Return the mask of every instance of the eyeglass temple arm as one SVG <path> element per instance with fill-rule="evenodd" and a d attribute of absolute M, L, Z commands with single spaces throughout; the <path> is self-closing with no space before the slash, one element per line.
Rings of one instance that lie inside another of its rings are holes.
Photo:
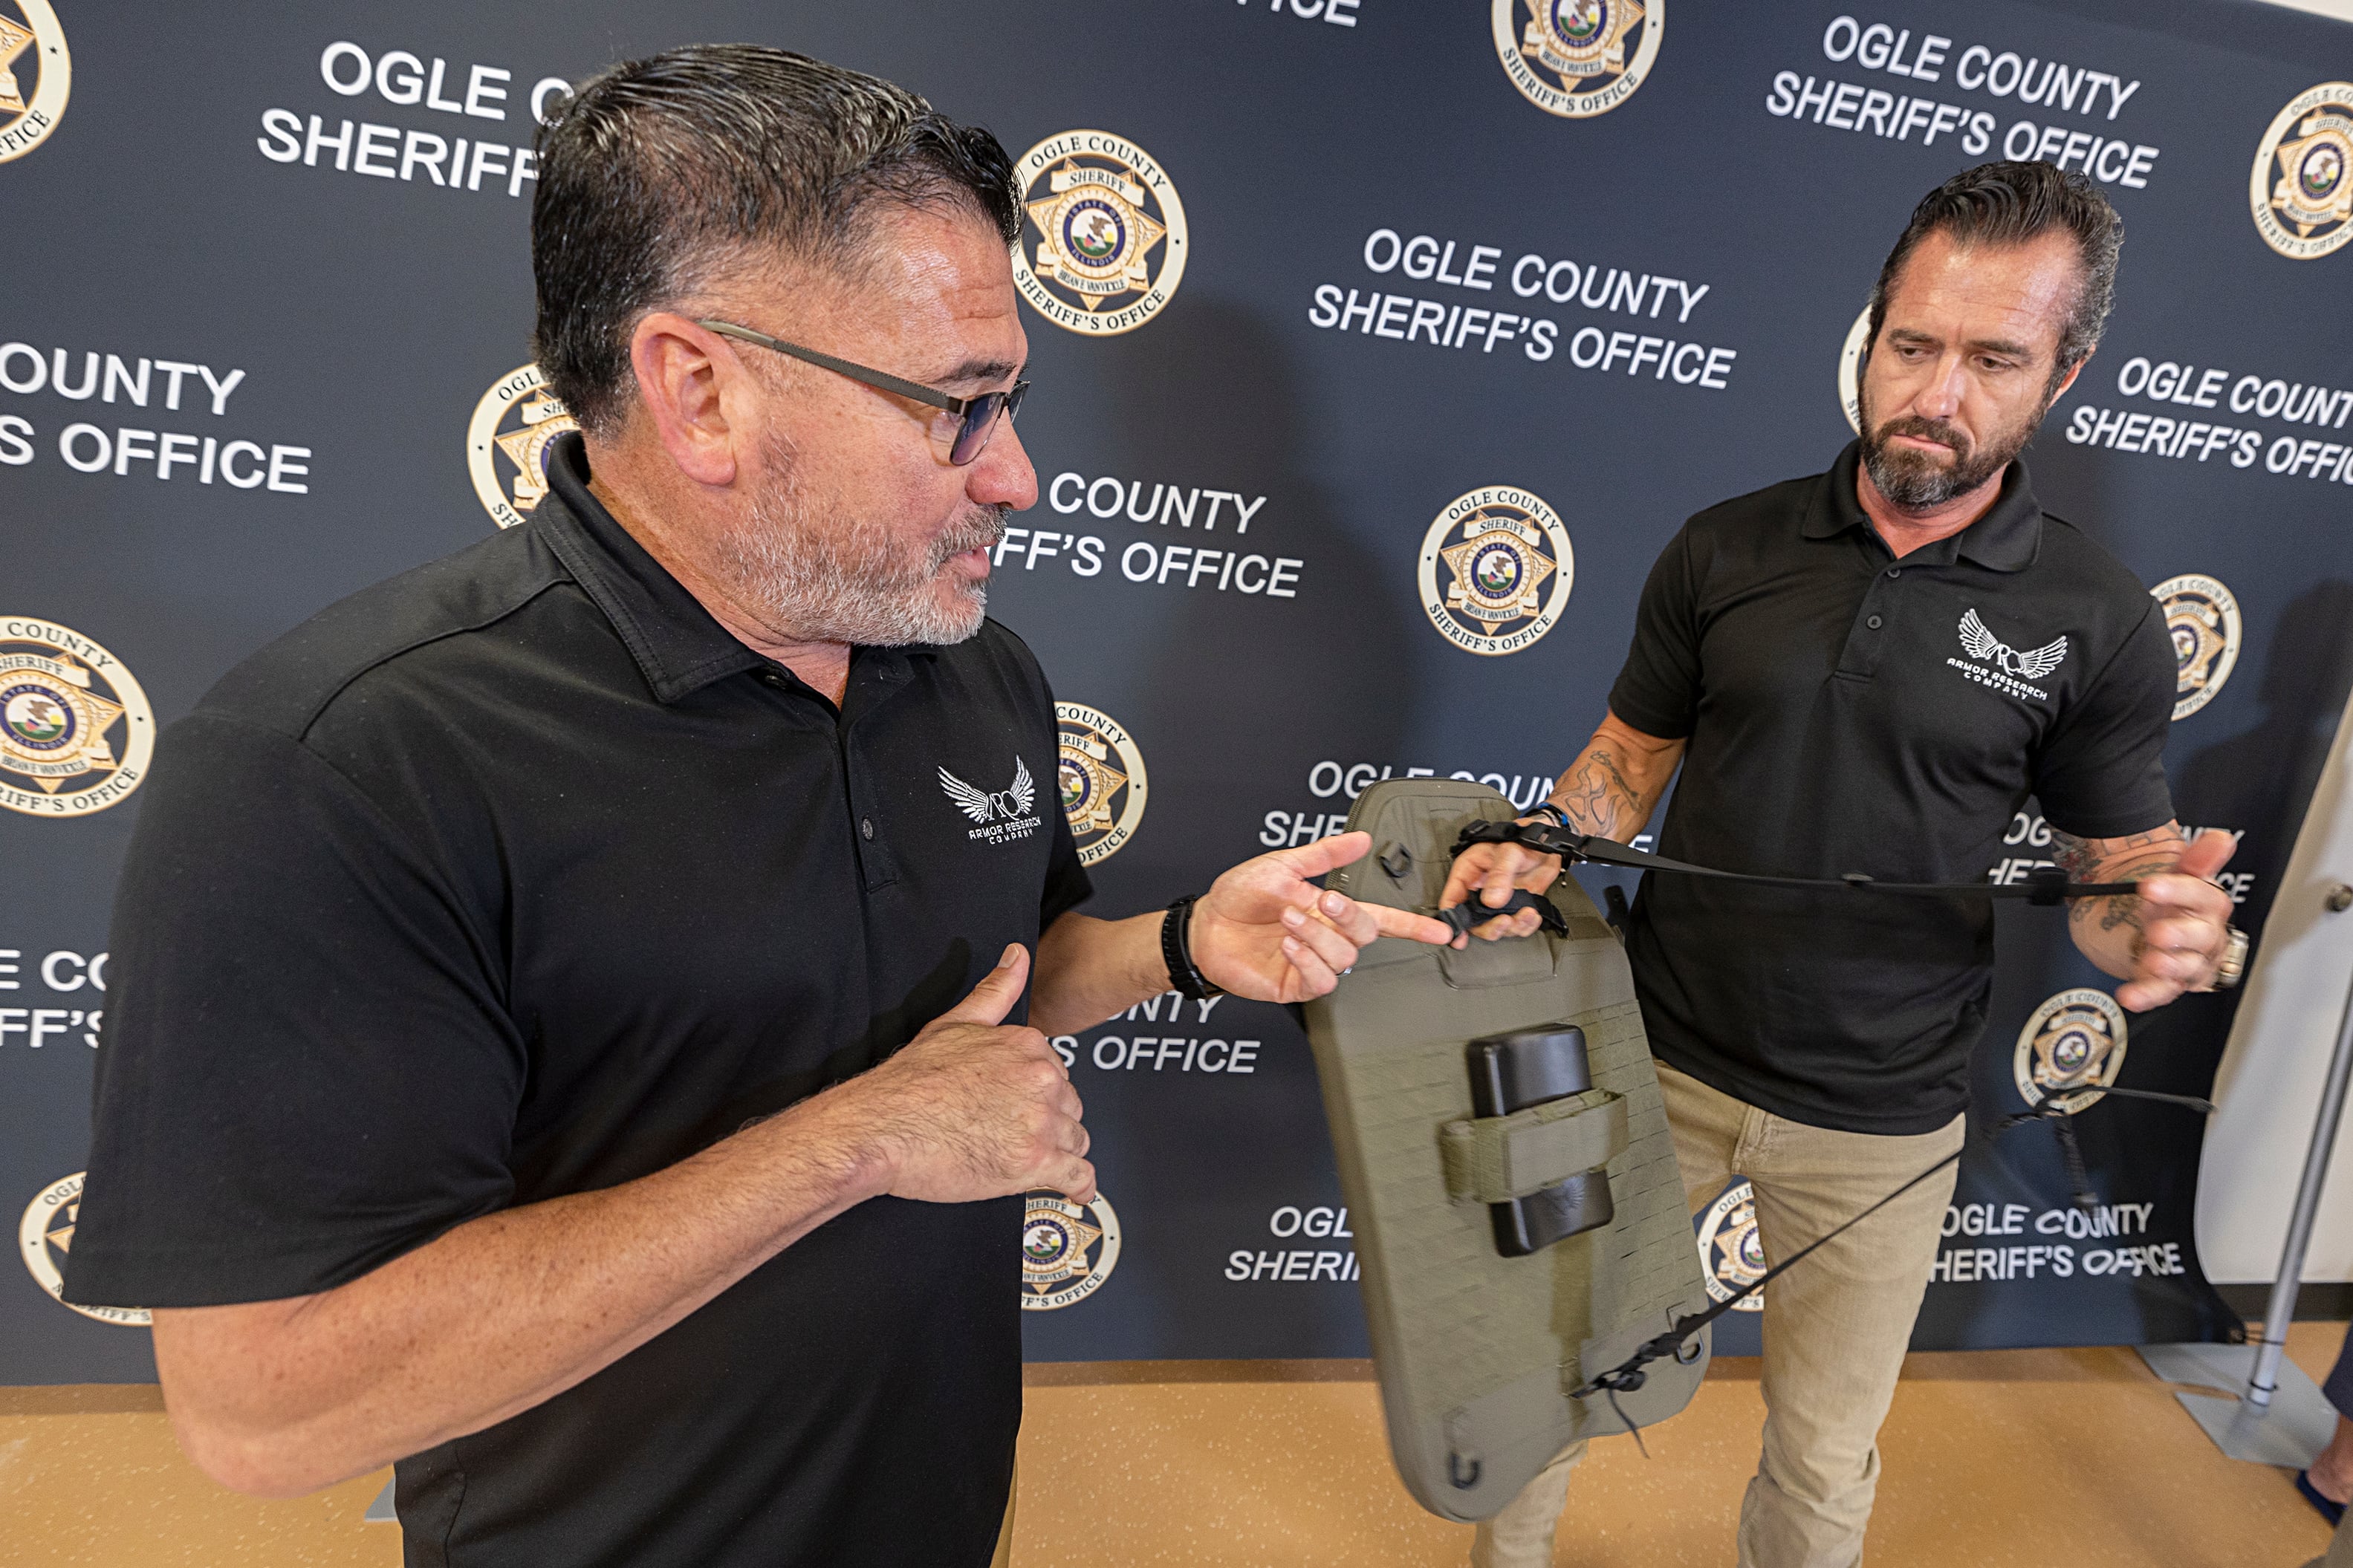
<path fill-rule="evenodd" d="M 962 416 L 971 400 L 955 397 L 923 385 L 816 351 L 789 343 L 738 325 L 717 320 L 702 320 L 696 323 L 709 330 L 810 363 L 860 382 Z"/>

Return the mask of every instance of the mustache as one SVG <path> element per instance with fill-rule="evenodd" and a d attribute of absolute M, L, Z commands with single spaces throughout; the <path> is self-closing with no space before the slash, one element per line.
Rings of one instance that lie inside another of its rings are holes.
<path fill-rule="evenodd" d="M 957 520 L 935 540 L 932 548 L 932 566 L 934 571 L 943 566 L 950 556 L 970 551 L 992 549 L 1001 541 L 1007 526 L 1006 520 L 1011 509 L 1006 503 L 985 506 Z"/>
<path fill-rule="evenodd" d="M 1883 446 L 1892 437 L 1909 436 L 1943 444 L 1954 451 L 1957 460 L 1966 461 L 1972 452 L 1971 443 L 1964 434 L 1947 421 L 1906 416 L 1893 419 L 1880 426 L 1874 435 L 1874 442 Z"/>

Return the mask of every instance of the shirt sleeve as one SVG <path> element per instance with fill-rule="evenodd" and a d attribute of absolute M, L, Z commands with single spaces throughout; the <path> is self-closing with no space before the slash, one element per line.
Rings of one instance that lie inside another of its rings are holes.
<path fill-rule="evenodd" d="M 2161 760 L 2177 697 L 2178 668 L 2160 607 L 2153 598 L 2143 616 L 2086 690 L 2061 717 L 2035 758 L 2034 793 L 2050 825 L 2081 838 L 2121 837 L 2161 826 L 2175 815 Z"/>
<path fill-rule="evenodd" d="M 189 1307 L 278 1299 L 332 1289 L 512 1199 L 509 1151 L 527 1058 L 501 1004 L 494 934 L 353 783 L 290 736 L 204 710 L 172 727 L 142 802 L 116 902 L 109 1014 L 96 1079 L 92 1152 L 65 1285 L 68 1300 L 87 1304 Z"/>
<path fill-rule="evenodd" d="M 1653 565 L 1639 602 L 1634 633 L 1625 663 L 1609 695 L 1609 707 L 1622 721 L 1641 733 L 1668 740 L 1687 738 L 1693 731 L 1702 689 L 1695 585 L 1690 562 L 1690 531 L 1688 525 L 1672 539 Z"/>

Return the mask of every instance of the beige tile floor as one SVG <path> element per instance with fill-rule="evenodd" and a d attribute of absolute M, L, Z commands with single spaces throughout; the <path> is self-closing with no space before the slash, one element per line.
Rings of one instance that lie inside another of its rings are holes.
<path fill-rule="evenodd" d="M 1402 1491 L 1387 1464 L 1375 1392 L 1361 1363 L 1160 1364 L 1033 1369 L 1025 1423 L 1015 1559 L 1020 1568 L 1114 1564 L 1126 1568 L 1436 1568 L 1462 1563 L 1470 1531 L 1423 1514 Z M 2099 1568 L 2127 1564 L 2192 1568 L 2294 1568 L 2326 1547 L 2327 1531 L 2281 1471 L 2224 1460 L 2129 1351 L 2055 1350 L 1914 1356 L 1883 1436 L 1886 1470 L 1870 1541 L 1872 1561 L 1926 1568 Z M 394 1568 L 400 1555 L 395 1530 L 360 1521 L 381 1475 L 295 1501 L 258 1502 L 213 1489 L 178 1456 L 153 1388 L 0 1389 L 0 1564 L 7 1568 Z M 1762 1418 L 1753 1361 L 1720 1361 L 1689 1412 L 1651 1434 L 1648 1462 L 1624 1438 L 1603 1441 L 1580 1473 L 1556 1561 L 1582 1568 L 1641 1568 L 1729 1563 L 1732 1525 Z M 2344 1327 L 2307 1323 L 2294 1330 L 2290 1353 L 2317 1377 L 2334 1358 Z"/>

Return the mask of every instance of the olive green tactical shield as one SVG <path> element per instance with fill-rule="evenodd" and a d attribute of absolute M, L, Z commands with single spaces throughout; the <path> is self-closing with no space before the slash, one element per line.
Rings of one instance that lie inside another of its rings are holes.
<path fill-rule="evenodd" d="M 1362 1290 L 1395 1462 L 1409 1491 L 1430 1512 L 1463 1522 L 1493 1516 L 1570 1440 L 1626 1429 L 1601 1393 L 1573 1400 L 1567 1393 L 1708 1302 L 1655 1075 L 1621 944 L 1573 880 L 1564 877 L 1551 894 L 1568 931 L 1449 950 L 1388 938 L 1366 948 L 1332 995 L 1306 1005 L 1308 1028 L 1361 1262 Z M 1375 783 L 1356 799 L 1347 826 L 1372 834 L 1371 853 L 1327 879 L 1357 900 L 1434 913 L 1459 831 L 1470 821 L 1516 815 L 1502 795 L 1473 783 L 1420 779 Z M 1594 1090 L 1508 1116 L 1474 1118 L 1466 1042 L 1551 1024 L 1584 1030 Z M 1522 1258 L 1499 1254 L 1488 1207 L 1599 1165 L 1605 1165 L 1615 1213 L 1611 1222 Z M 1618 1394 L 1625 1417 L 1645 1426 L 1681 1411 L 1702 1379 L 1707 1354 L 1704 1333 L 1683 1361 L 1655 1362 L 1641 1389 Z"/>

